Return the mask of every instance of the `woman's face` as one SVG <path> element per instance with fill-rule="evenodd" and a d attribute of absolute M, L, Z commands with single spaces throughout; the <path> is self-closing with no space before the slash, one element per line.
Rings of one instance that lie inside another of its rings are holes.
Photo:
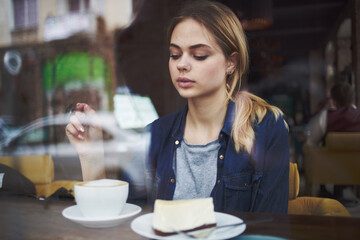
<path fill-rule="evenodd" d="M 213 97 L 225 98 L 226 94 L 226 87 L 225 82 L 227 71 L 231 69 L 230 64 L 226 59 L 221 49 L 215 41 L 213 36 L 206 28 L 196 21 L 190 18 L 182 21 L 175 27 L 171 36 L 170 47 L 169 69 L 173 84 L 181 96 L 188 99 L 199 99 Z"/>

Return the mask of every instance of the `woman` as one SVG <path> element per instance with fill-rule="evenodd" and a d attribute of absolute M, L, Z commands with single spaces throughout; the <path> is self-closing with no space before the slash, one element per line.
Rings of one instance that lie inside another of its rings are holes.
<path fill-rule="evenodd" d="M 216 211 L 240 211 L 287 212 L 289 181 L 289 151 L 287 130 L 279 109 L 266 103 L 261 99 L 249 93 L 235 91 L 241 82 L 241 78 L 247 68 L 248 58 L 246 39 L 239 20 L 229 8 L 219 3 L 207 1 L 197 1 L 185 6 L 169 26 L 169 47 L 170 53 L 169 68 L 172 81 L 179 94 L 187 100 L 187 106 L 181 111 L 160 118 L 151 124 L 152 138 L 148 162 L 148 175 L 153 183 L 151 192 L 153 198 L 168 199 L 181 199 L 207 197 L 213 197 Z M 82 135 L 80 122 L 74 116 L 72 123 L 68 125 L 67 132 L 71 141 L 80 140 Z M 93 167 L 87 167 L 92 164 L 84 164 L 88 170 L 92 171 Z M 93 174 L 90 178 L 99 177 Z M 104 175 L 102 170 L 100 176 Z"/>

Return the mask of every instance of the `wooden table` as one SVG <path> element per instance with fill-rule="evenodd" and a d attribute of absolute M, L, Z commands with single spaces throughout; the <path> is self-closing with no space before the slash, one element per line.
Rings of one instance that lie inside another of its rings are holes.
<path fill-rule="evenodd" d="M 136 216 L 128 220 L 124 223 L 116 227 L 104 229 L 97 229 L 87 228 L 72 222 L 62 216 L 62 210 L 75 203 L 71 201 L 42 201 L 34 199 L 18 198 L 0 197 L 0 239 L 64 239 L 64 240 L 103 239 L 136 240 L 146 239 L 133 232 L 130 228 L 130 223 Z M 265 223 L 261 223 L 248 226 L 243 235 L 257 234 L 276 236 L 291 239 L 360 239 L 360 218 L 310 216 L 279 214 L 247 213 L 230 213 L 246 220 L 261 218 L 271 216 L 275 221 Z M 150 208 L 144 208 L 142 212 L 137 216 L 150 212 Z"/>

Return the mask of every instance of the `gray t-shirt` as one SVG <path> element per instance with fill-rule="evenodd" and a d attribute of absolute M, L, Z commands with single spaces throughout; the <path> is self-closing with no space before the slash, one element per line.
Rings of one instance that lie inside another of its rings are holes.
<path fill-rule="evenodd" d="M 177 148 L 175 156 L 175 162 L 176 186 L 173 199 L 176 200 L 184 199 L 203 198 L 209 197 L 216 182 L 217 166 L 217 160 L 218 152 L 220 148 L 220 144 L 218 140 L 216 140 L 205 145 L 193 145 L 186 143 L 185 138 L 181 143 L 180 147 Z"/>

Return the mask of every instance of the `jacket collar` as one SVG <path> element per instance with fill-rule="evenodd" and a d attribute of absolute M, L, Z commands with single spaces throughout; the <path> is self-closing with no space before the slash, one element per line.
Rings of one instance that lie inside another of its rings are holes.
<path fill-rule="evenodd" d="M 222 130 L 222 132 L 226 133 L 229 137 L 230 136 L 232 131 L 234 119 L 235 117 L 235 103 L 232 101 L 230 101 L 228 105 L 228 107 L 224 123 Z"/>
<path fill-rule="evenodd" d="M 187 103 L 183 110 L 181 110 L 178 119 L 176 119 L 173 130 L 170 135 L 175 139 L 180 141 L 183 139 L 184 131 L 184 126 L 188 109 Z M 231 100 L 228 105 L 228 107 L 225 119 L 224 124 L 221 131 L 229 136 L 231 135 L 232 127 L 234 121 L 234 117 L 235 103 Z"/>

